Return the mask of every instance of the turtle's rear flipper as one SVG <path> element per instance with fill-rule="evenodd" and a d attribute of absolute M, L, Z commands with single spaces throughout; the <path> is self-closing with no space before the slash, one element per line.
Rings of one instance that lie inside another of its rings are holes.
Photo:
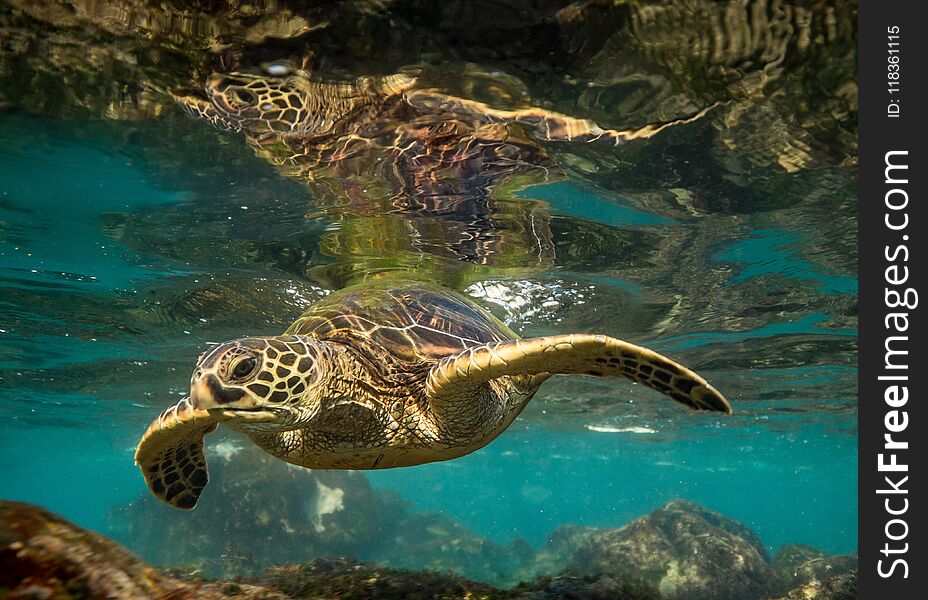
<path fill-rule="evenodd" d="M 652 388 L 695 410 L 707 410 L 731 413 L 731 408 L 726 399 L 702 377 L 677 362 L 648 349 L 603 335 L 575 334 L 486 343 L 444 358 L 431 369 L 426 384 L 426 389 L 435 410 L 440 412 L 443 407 L 471 397 L 473 392 L 490 380 L 505 376 L 553 374 L 584 374 L 598 376 L 623 376 Z"/>
<path fill-rule="evenodd" d="M 205 410 L 193 408 L 188 397 L 184 398 L 156 418 L 143 435 L 136 449 L 135 460 L 153 494 L 161 500 L 177 508 L 188 509 L 194 508 L 200 495 L 208 482 L 208 474 L 204 451 L 204 436 L 217 428 L 219 422 Z"/>

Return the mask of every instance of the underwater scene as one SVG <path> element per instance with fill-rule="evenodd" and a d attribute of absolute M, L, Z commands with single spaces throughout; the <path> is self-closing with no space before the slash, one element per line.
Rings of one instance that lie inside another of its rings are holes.
<path fill-rule="evenodd" d="M 857 4 L 851 1 L 353 0 L 345 3 L 284 0 L 0 0 L 0 580 L 3 598 L 857 598 Z"/>

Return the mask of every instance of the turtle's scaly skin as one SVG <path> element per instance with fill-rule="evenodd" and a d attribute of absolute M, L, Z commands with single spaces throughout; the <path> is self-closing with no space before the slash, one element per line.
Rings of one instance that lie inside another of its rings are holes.
<path fill-rule="evenodd" d="M 414 465 L 459 457 L 483 447 L 504 431 L 549 376 L 560 373 L 626 377 L 655 389 L 693 409 L 731 412 L 724 397 L 695 372 L 657 353 L 607 336 L 580 334 L 522 339 L 491 315 L 460 295 L 414 282 L 350 288 L 333 294 L 309 309 L 281 337 L 245 338 L 219 345 L 201 357 L 191 381 L 191 395 L 161 414 L 142 436 L 135 458 L 155 495 L 178 508 L 192 508 L 207 481 L 201 440 L 220 423 L 244 432 L 262 449 L 285 461 L 310 468 L 371 469 Z"/>
<path fill-rule="evenodd" d="M 207 100 L 194 96 L 174 96 L 180 105 L 191 114 L 208 121 L 217 128 L 242 132 L 259 141 L 281 134 L 295 138 L 320 137 L 360 131 L 367 125 L 371 125 L 378 121 L 395 125 L 399 116 L 389 119 L 385 118 L 390 105 L 415 83 L 414 79 L 401 74 L 382 78 L 364 77 L 351 82 L 336 83 L 318 82 L 302 76 L 275 77 L 240 73 L 220 74 L 214 73 L 205 86 Z"/>
<path fill-rule="evenodd" d="M 143 435 L 142 442 L 150 440 L 143 453 L 141 442 L 135 460 L 142 468 L 147 483 L 156 496 L 179 508 L 193 508 L 209 480 L 206 464 L 203 440 L 206 434 L 213 432 L 218 426 L 218 419 L 205 410 L 194 408 L 187 397 L 163 411 Z"/>

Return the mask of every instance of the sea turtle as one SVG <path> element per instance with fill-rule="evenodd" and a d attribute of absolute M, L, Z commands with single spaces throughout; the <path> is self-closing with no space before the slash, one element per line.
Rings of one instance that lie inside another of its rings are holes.
<path fill-rule="evenodd" d="M 573 334 L 521 339 L 503 323 L 462 295 L 424 283 L 395 281 L 351 287 L 329 295 L 311 307 L 280 337 L 248 337 L 220 344 L 201 355 L 191 378 L 190 393 L 155 419 L 141 438 L 134 458 L 154 495 L 177 508 L 193 508 L 208 481 L 203 438 L 222 424 L 244 433 L 259 447 L 285 462 L 316 469 L 378 469 L 415 465 L 460 457 L 487 445 L 511 424 L 545 380 L 555 373 L 626 377 L 659 391 L 690 408 L 731 413 L 728 401 L 699 374 L 651 350 L 603 335 Z"/>

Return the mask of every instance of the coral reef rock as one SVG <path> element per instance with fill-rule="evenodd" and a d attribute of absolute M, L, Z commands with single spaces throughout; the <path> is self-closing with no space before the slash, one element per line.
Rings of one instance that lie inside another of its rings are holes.
<path fill-rule="evenodd" d="M 678 600 L 694 598 L 738 599 L 758 597 L 769 591 L 773 581 L 773 575 L 765 548 L 758 536 L 744 525 L 688 501 L 674 500 L 649 514 L 633 521 L 621 528 L 578 536 L 579 544 L 568 563 L 568 569 L 582 575 L 602 574 L 639 577 L 657 586 L 664 597 Z"/>
<path fill-rule="evenodd" d="M 842 574 L 823 581 L 816 580 L 802 585 L 783 595 L 776 596 L 774 600 L 856 600 L 858 597 L 857 570 Z"/>
<path fill-rule="evenodd" d="M 45 598 L 63 599 L 76 598 L 96 600 L 115 598 L 130 600 L 156 598 L 218 600 L 233 598 L 240 600 L 281 600 L 301 598 L 410 599 L 481 599 L 604 598 L 638 600 L 658 598 L 657 590 L 646 585 L 610 577 L 579 578 L 571 576 L 545 577 L 510 590 L 504 590 L 446 573 L 396 569 L 344 558 L 319 559 L 305 564 L 274 567 L 260 576 L 249 579 L 207 581 L 193 568 L 175 576 L 151 567 L 116 543 L 100 535 L 83 529 L 39 507 L 10 501 L 0 501 L 0 594 L 4 599 L 19 600 Z"/>
<path fill-rule="evenodd" d="M 832 556 L 806 545 L 788 544 L 777 552 L 772 563 L 777 590 L 791 590 L 780 597 L 784 599 L 821 600 L 843 600 L 857 597 L 857 580 L 858 556 L 852 555 Z"/>
<path fill-rule="evenodd" d="M 830 556 L 808 546 L 788 545 L 769 564 L 755 535 L 742 525 L 688 502 L 676 500 L 618 530 L 602 530 L 580 527 L 564 527 L 552 534 L 548 547 L 535 555 L 535 567 L 554 569 L 567 560 L 572 570 L 556 576 L 546 574 L 526 577 L 527 581 L 506 589 L 443 571 L 404 569 L 338 556 L 273 567 L 258 575 L 251 562 L 228 560 L 226 566 L 236 579 L 208 580 L 196 560 L 172 570 L 156 569 L 106 537 L 81 528 L 41 508 L 17 502 L 0 501 L 0 594 L 4 599 L 135 598 L 274 600 L 305 598 L 519 599 L 540 600 L 548 598 L 642 600 L 688 598 L 725 598 L 783 600 L 847 600 L 857 597 L 857 556 Z M 513 569 L 532 558 L 516 544 L 505 557 L 500 546 L 487 550 L 478 538 L 450 520 L 437 520 L 429 513 L 416 513 L 403 517 L 398 526 L 436 530 L 399 539 L 395 530 L 379 551 L 387 558 L 430 550 L 440 551 L 430 564 L 433 569 L 460 568 L 460 561 L 471 560 L 470 569 L 489 570 L 480 564 L 494 558 Z M 338 493 L 308 495 L 330 509 Z M 335 527 L 323 517 L 334 514 L 322 509 L 306 522 Z M 185 530 L 174 533 L 189 538 L 193 532 Z M 451 550 L 439 548 L 441 538 Z M 345 498 L 361 489 L 346 490 Z M 532 569 L 523 566 L 523 576 Z"/>
<path fill-rule="evenodd" d="M 477 583 L 454 575 L 431 572 L 417 572 L 380 566 L 344 558 L 317 559 L 303 565 L 292 565 L 273 568 L 259 578 L 260 583 L 280 591 L 292 598 L 409 598 L 413 600 L 435 598 L 488 598 L 505 597 L 501 591 L 487 584 Z"/>
<path fill-rule="evenodd" d="M 134 599 L 163 598 L 223 598 L 221 594 L 208 590 L 197 590 L 195 586 L 171 578 L 148 566 L 124 548 L 100 535 L 85 530 L 43 509 L 23 503 L 0 501 L 0 595 L 10 599 L 69 598 L 101 599 L 106 598 Z"/>

